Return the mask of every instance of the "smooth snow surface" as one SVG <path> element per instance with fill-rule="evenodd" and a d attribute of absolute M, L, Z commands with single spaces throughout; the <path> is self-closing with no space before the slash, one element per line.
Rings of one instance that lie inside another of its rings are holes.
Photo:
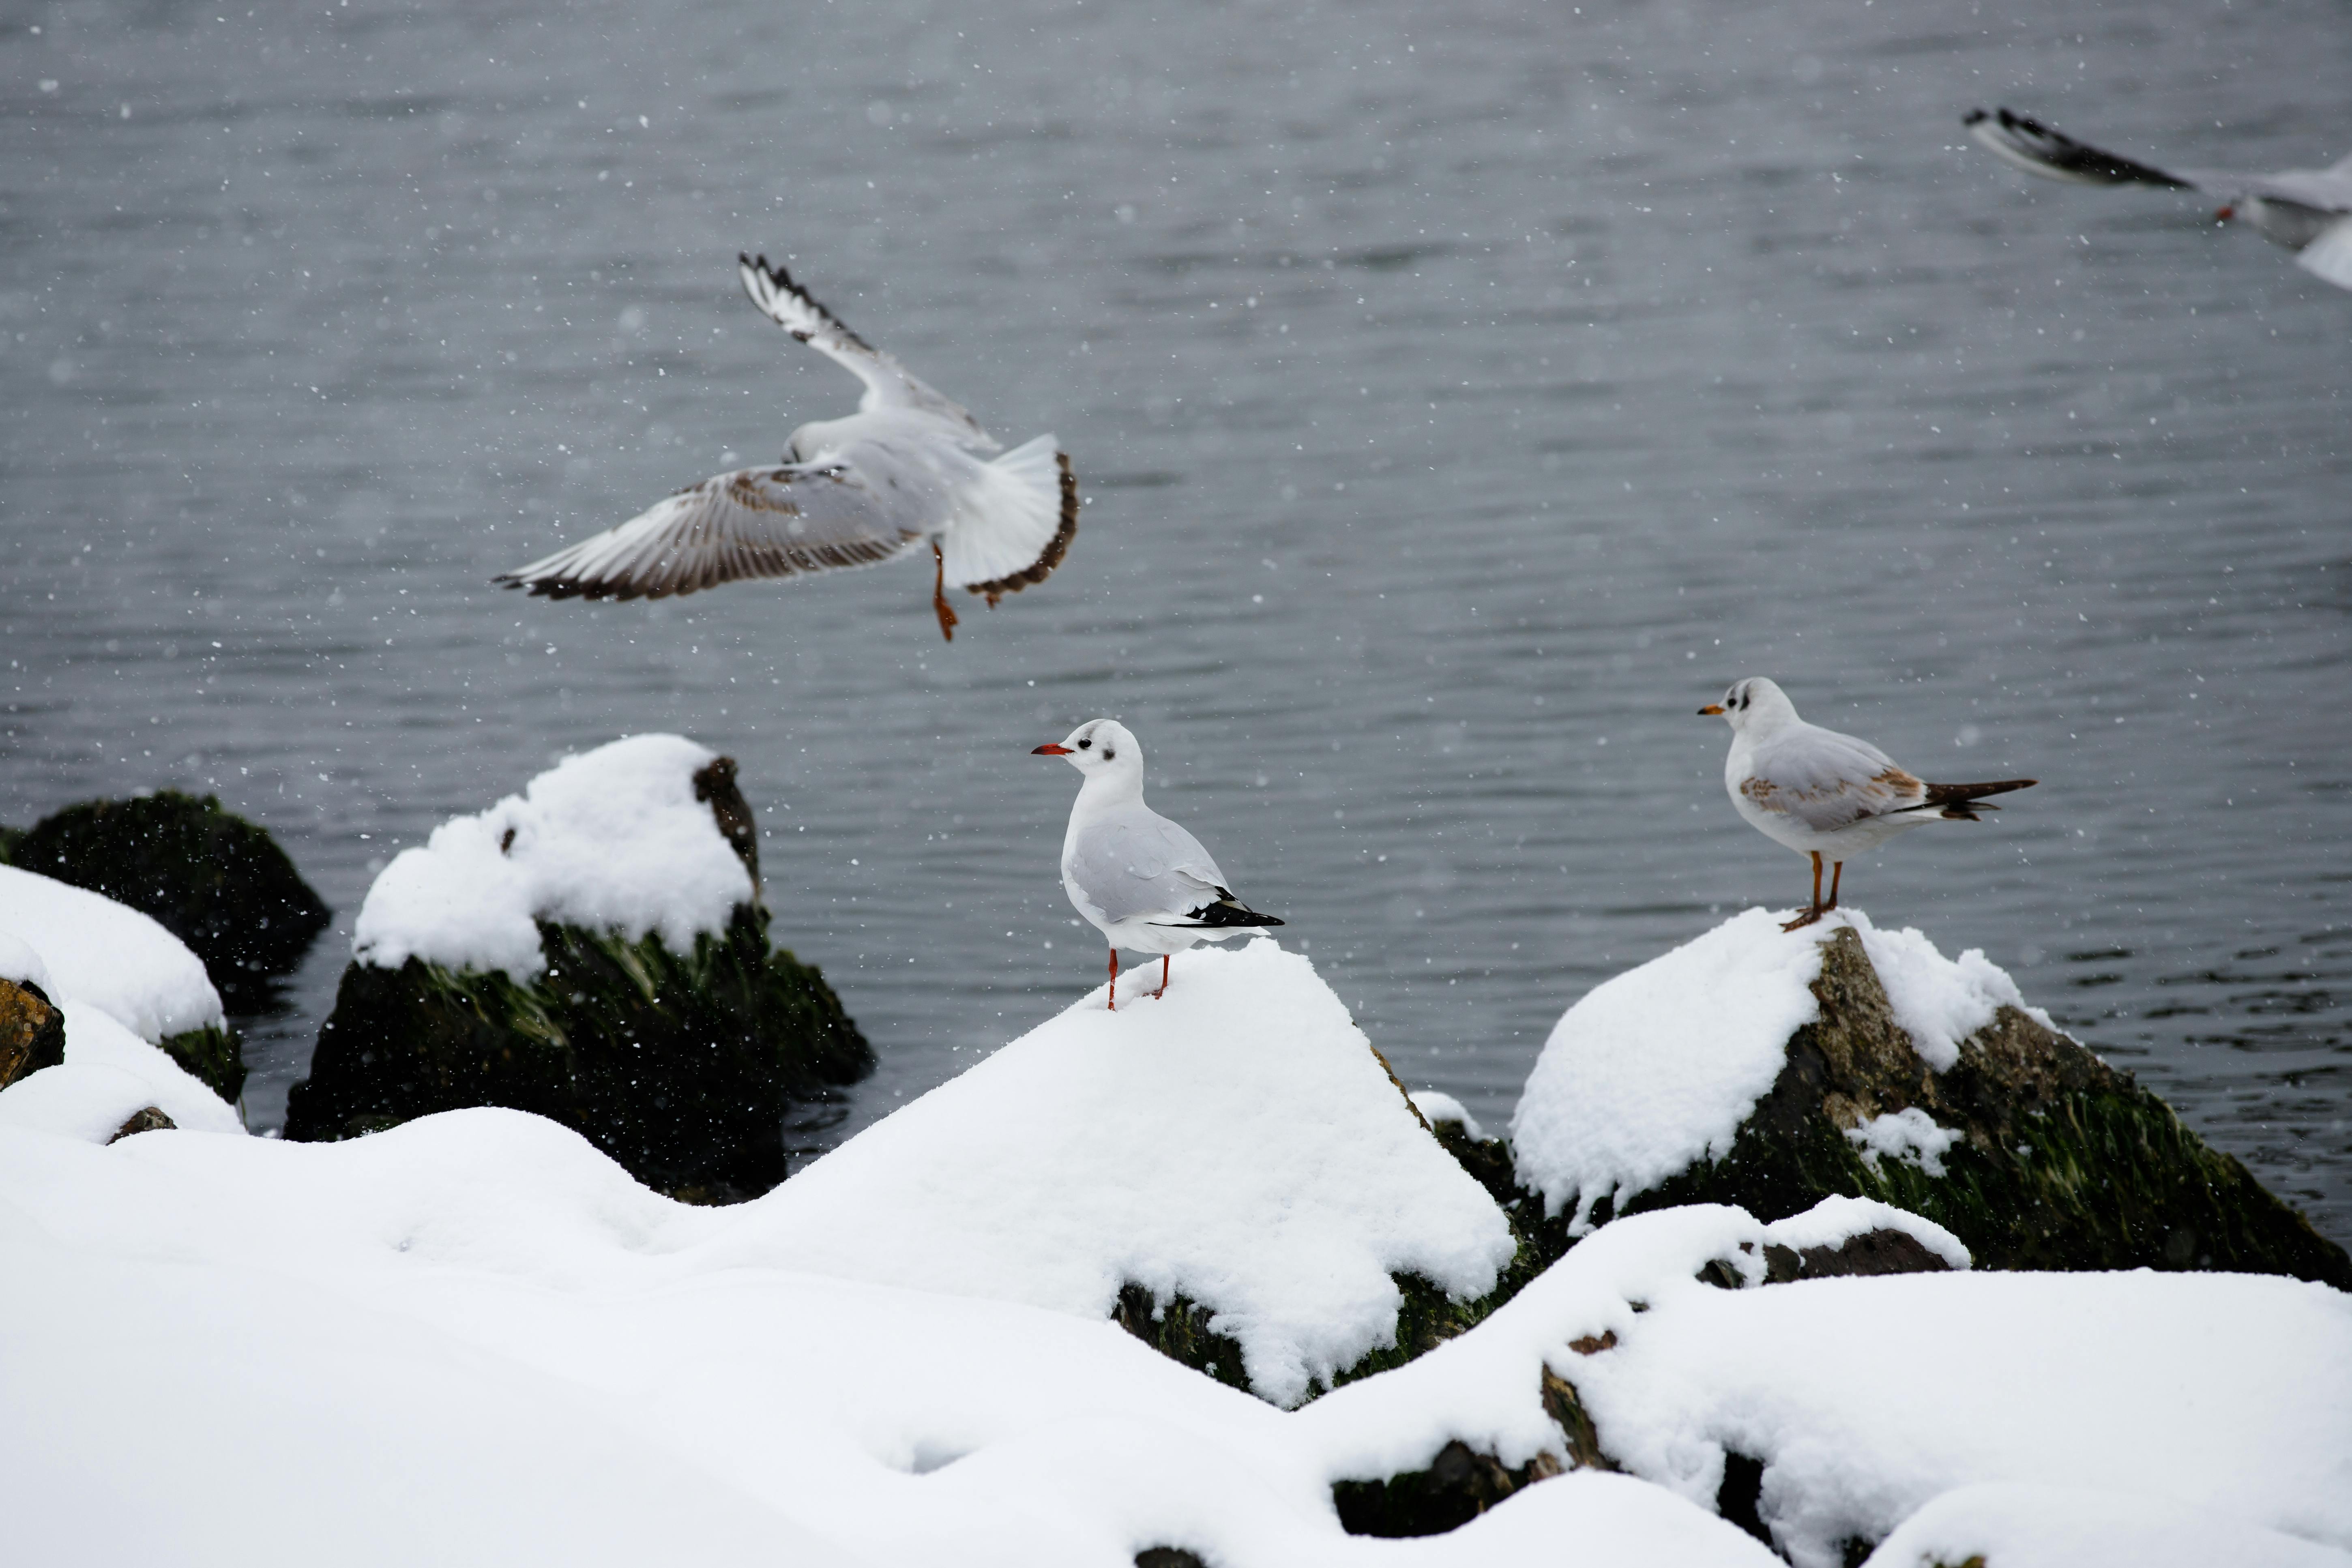
<path fill-rule="evenodd" d="M 616 932 L 633 942 L 655 931 L 674 953 L 691 953 L 697 935 L 724 931 L 734 907 L 754 898 L 751 877 L 719 830 L 709 804 L 696 800 L 692 778 L 716 753 L 676 735 L 648 734 L 626 738 L 566 760 L 481 814 L 445 821 L 424 846 L 403 850 L 373 884 L 354 927 L 354 954 L 374 967 L 397 968 L 411 956 L 454 970 L 502 971 L 520 980 L 539 974 L 545 963 L 535 919 Z"/>
<path fill-rule="evenodd" d="M 0 865 L 0 929 L 32 949 L 49 977 L 42 987 L 54 1002 L 73 999 L 91 1004 L 149 1042 L 226 1021 L 220 999 L 195 954 L 151 917 L 99 894 L 12 867 Z"/>
<path fill-rule="evenodd" d="M 1959 1042 L 1991 1022 L 2000 1005 L 2025 1006 L 2011 979 L 1975 949 L 1948 961 L 1917 930 L 1880 931 L 1859 910 L 1845 910 L 1792 933 L 1778 929 L 1788 912 L 1750 908 L 1680 948 L 1601 984 L 1571 1007 L 1555 1026 L 1513 1116 L 1511 1136 L 1520 1181 L 1543 1195 L 1551 1215 L 1572 1206 L 1571 1235 L 1589 1230 L 1594 1206 L 1605 1197 L 1622 1204 L 1696 1163 L 1727 1154 L 1740 1124 L 1781 1071 L 1789 1037 L 1820 1015 L 1811 986 L 1820 974 L 1821 943 L 1842 925 L 1855 929 L 1887 993 L 1892 1011 L 1929 1068 L 1941 1073 L 1958 1062 Z M 1935 1132 L 1906 1124 L 1916 1153 L 1941 1157 Z"/>
<path fill-rule="evenodd" d="M 46 995 L 52 984 L 47 968 L 38 952 L 28 943 L 6 931 L 0 929 L 0 978 L 19 984 L 28 984 L 39 987 Z"/>
<path fill-rule="evenodd" d="M 2031 1483 L 2152 1498 L 2340 1547 L 2352 1546 L 2352 1299 L 2322 1286 L 2271 1277 L 2140 1272 L 2099 1274 L 1958 1273 L 1820 1279 L 1740 1292 L 1676 1286 L 1620 1328 L 1617 1347 L 1587 1359 L 1572 1378 L 1611 1454 L 1631 1472 L 1703 1503 L 1717 1497 L 1727 1452 L 1763 1462 L 1760 1515 L 1797 1568 L 1836 1568 L 1847 1539 L 1877 1540 L 1944 1492 L 1978 1482 Z"/>
<path fill-rule="evenodd" d="M 1962 1488 L 1940 1496 L 1903 1523 L 1867 1561 L 1864 1568 L 1947 1568 L 1978 1559 L 1988 1568 L 2091 1568 L 2109 1563 L 2138 1568 L 2352 1568 L 2352 1554 L 2225 1516 L 2179 1506 L 2156 1498 L 2021 1484 L 1989 1484 Z"/>
<path fill-rule="evenodd" d="M 1211 1327 L 1239 1341 L 1252 1387 L 1285 1406 L 1392 1339 L 1401 1296 L 1391 1276 L 1412 1272 L 1465 1299 L 1487 1293 L 1516 1250 L 1505 1215 L 1419 1123 L 1338 999 L 1305 959 L 1263 938 L 1234 952 L 1203 948 L 1178 955 L 1164 999 L 1131 984 L 1114 1014 L 1102 989 L 835 1150 L 751 1205 L 715 1255 L 784 1263 L 814 1272 L 1013 1300 L 1097 1320 L 1109 1316 L 1123 1284 L 1141 1284 L 1163 1305 L 1181 1293 L 1212 1311 Z"/>

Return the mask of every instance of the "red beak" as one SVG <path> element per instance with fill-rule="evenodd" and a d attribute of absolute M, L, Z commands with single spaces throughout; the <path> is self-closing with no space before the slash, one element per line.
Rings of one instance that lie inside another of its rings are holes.
<path fill-rule="evenodd" d="M 2215 215 L 2218 221 L 2227 221 L 2234 217 L 2234 205 L 2221 206 Z"/>
<path fill-rule="evenodd" d="M 1048 743 L 1034 748 L 1032 755 L 1066 755 L 1072 754 L 1072 749 L 1057 743 Z"/>

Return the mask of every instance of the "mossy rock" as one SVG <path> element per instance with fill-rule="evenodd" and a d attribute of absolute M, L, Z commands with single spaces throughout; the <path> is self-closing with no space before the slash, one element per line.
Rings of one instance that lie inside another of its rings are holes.
<path fill-rule="evenodd" d="M 163 792 L 151 796 L 79 803 L 43 819 L 8 848 L 14 865 L 106 896 L 150 915 L 194 950 L 231 1011 L 250 1013 L 268 1004 L 272 979 L 295 968 L 331 919 L 331 911 L 266 830 L 223 809 L 216 797 Z"/>
<path fill-rule="evenodd" d="M 874 1054 L 817 970 L 769 945 L 766 910 L 740 904 L 723 934 L 699 936 L 690 955 L 673 954 L 654 934 L 636 942 L 567 925 L 539 923 L 547 969 L 526 984 L 501 973 L 453 972 L 412 958 L 396 971 L 354 963 L 346 969 L 306 1079 L 291 1089 L 284 1136 L 294 1141 L 331 1141 L 373 1132 L 423 1115 L 471 1106 L 503 1106 L 541 1114 L 574 1128 L 649 1186 L 689 1201 L 729 1202 L 759 1195 L 785 1179 L 783 1121 L 792 1104 L 815 1100 L 871 1072 Z"/>
<path fill-rule="evenodd" d="M 233 1030 L 215 1026 L 208 1026 L 163 1037 L 159 1044 L 178 1064 L 234 1106 L 239 1103 L 247 1071 L 242 1059 L 240 1037 Z"/>
<path fill-rule="evenodd" d="M 1929 1070 L 1894 1016 L 1883 986 L 1856 934 L 1843 927 L 1826 939 L 1815 990 L 1822 1016 L 1791 1037 L 1782 1073 L 1739 1129 L 1728 1152 L 1635 1196 L 1616 1212 L 1632 1213 L 1699 1203 L 1736 1204 L 1767 1222 L 1801 1212 L 1832 1193 L 1874 1198 L 1937 1221 L 1969 1247 L 1979 1268 L 2051 1270 L 2192 1269 L 2280 1274 L 2352 1289 L 2352 1258 L 2254 1179 L 2237 1159 L 2210 1148 L 2161 1100 L 2068 1038 L 2010 1006 L 1960 1046 L 1958 1063 L 1941 1075 Z M 1941 1156 L 1942 1175 L 1890 1157 L 1869 1163 L 1847 1131 L 1879 1115 L 1915 1107 L 1962 1136 Z"/>
<path fill-rule="evenodd" d="M 42 1068 L 63 1064 L 65 1048 L 63 1015 L 37 984 L 0 979 L 0 1089 Z"/>

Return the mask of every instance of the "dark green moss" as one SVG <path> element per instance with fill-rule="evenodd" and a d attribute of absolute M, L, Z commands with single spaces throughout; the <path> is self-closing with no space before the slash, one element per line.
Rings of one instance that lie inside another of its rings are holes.
<path fill-rule="evenodd" d="M 92 801 L 68 807 L 37 823 L 10 848 L 10 859 L 20 868 L 99 892 L 149 914 L 194 950 L 232 1012 L 255 1012 L 268 1002 L 271 980 L 295 968 L 331 916 L 323 900 L 302 880 L 289 858 L 264 829 L 223 809 L 216 798 L 166 792 L 130 799 Z"/>
<path fill-rule="evenodd" d="M 766 911 L 746 903 L 721 935 L 699 937 L 691 954 L 672 954 L 654 935 L 637 942 L 542 921 L 539 931 L 549 967 L 527 984 L 501 973 L 454 973 L 413 959 L 397 971 L 349 965 L 306 1079 L 289 1093 L 286 1137 L 322 1142 L 362 1134 L 437 1111 L 487 1104 L 529 1110 L 572 1126 L 648 1185 L 691 1201 L 735 1201 L 768 1191 L 785 1177 L 782 1121 L 788 1110 L 870 1073 L 873 1053 L 818 971 L 768 945 Z"/>
<path fill-rule="evenodd" d="M 175 1061 L 233 1105 L 238 1103 L 247 1071 L 242 1059 L 240 1037 L 232 1030 L 210 1026 L 164 1037 L 158 1043 Z"/>
<path fill-rule="evenodd" d="M 15 848 L 26 834 L 25 829 L 0 825 L 0 864 L 12 864 Z"/>

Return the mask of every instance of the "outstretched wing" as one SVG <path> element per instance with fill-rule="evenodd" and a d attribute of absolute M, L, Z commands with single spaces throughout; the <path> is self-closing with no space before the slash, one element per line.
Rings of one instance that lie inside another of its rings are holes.
<path fill-rule="evenodd" d="M 1974 109 L 1962 121 L 1973 138 L 2007 163 L 2030 173 L 2061 182 L 2098 185 L 2137 184 L 2165 188 L 2204 188 L 2210 176 L 2177 174 L 2132 161 L 2078 142 L 2041 122 L 2002 108 L 1990 112 Z"/>
<path fill-rule="evenodd" d="M 1757 750 L 1748 776 L 1737 786 L 1758 810 L 1784 816 L 1816 832 L 1831 832 L 1864 818 L 1914 809 L 1927 803 L 1926 786 L 1874 746 L 1852 737 L 1808 724 Z"/>
<path fill-rule="evenodd" d="M 626 523 L 495 579 L 499 584 L 549 597 L 660 598 L 743 578 L 780 577 L 877 563 L 908 553 L 927 537 L 919 515 L 879 499 L 854 471 L 839 466 L 783 466 L 723 473 L 676 493 Z"/>
<path fill-rule="evenodd" d="M 771 266 L 762 257 L 740 256 L 740 273 L 745 290 L 755 305 L 798 341 L 811 345 L 858 376 L 866 387 L 860 403 L 861 412 L 892 409 L 914 410 L 938 417 L 954 428 L 962 446 L 991 452 L 1000 445 L 975 422 L 968 411 L 911 374 L 891 356 L 866 342 L 793 280 L 785 268 Z"/>

